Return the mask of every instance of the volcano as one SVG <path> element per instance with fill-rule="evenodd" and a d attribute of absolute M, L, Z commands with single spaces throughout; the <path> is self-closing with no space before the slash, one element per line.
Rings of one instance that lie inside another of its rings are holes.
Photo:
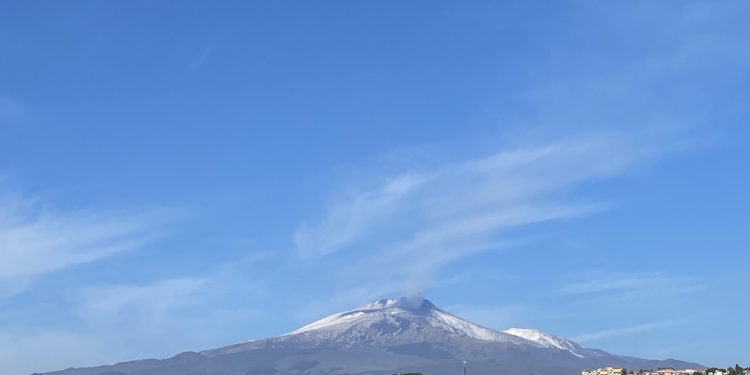
<path fill-rule="evenodd" d="M 698 368 L 699 364 L 673 360 L 651 360 L 615 355 L 596 349 L 586 348 L 572 341 L 536 330 L 517 328 L 500 331 L 480 326 L 442 310 L 426 299 L 418 298 L 379 299 L 359 308 L 335 314 L 278 337 L 252 341 L 197 353 L 187 352 L 165 360 L 143 360 L 91 368 L 73 368 L 47 374 L 54 375 L 225 375 L 319 374 L 323 375 L 352 374 L 389 375 L 393 373 L 420 372 L 427 374 L 462 374 L 464 361 L 468 361 L 472 374 L 514 374 L 567 375 L 580 374 L 581 369 L 605 366 L 619 366 L 632 369 L 668 367 L 681 368 Z"/>

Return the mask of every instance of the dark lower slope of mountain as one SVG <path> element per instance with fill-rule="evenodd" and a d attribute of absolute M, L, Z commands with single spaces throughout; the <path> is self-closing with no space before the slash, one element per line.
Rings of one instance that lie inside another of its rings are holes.
<path fill-rule="evenodd" d="M 419 372 L 438 375 L 459 374 L 463 372 L 463 361 L 467 361 L 471 374 L 503 374 L 578 375 L 582 369 L 606 366 L 619 366 L 632 369 L 665 367 L 694 368 L 701 365 L 675 360 L 656 361 L 613 355 L 600 350 L 584 348 L 574 342 L 534 330 L 512 329 L 502 332 L 479 326 L 441 310 L 428 301 L 420 299 L 378 300 L 361 308 L 333 315 L 280 337 L 244 343 L 198 353 L 186 352 L 166 360 L 142 360 L 92 368 L 70 369 L 54 372 L 48 375 L 257 375 L 315 374 L 324 375 L 355 374 L 390 375 L 395 372 Z"/>

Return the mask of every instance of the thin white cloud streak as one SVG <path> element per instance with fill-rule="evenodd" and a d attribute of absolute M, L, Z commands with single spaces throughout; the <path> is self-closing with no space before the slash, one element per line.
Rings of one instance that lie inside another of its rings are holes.
<path fill-rule="evenodd" d="M 640 274 L 622 273 L 611 272 L 595 272 L 590 275 L 588 280 L 566 284 L 556 292 L 561 296 L 572 297 L 579 296 L 584 297 L 591 296 L 596 297 L 603 296 L 612 298 L 649 297 L 664 294 L 674 294 L 702 290 L 706 286 L 696 283 L 692 278 L 668 276 L 658 273 L 644 273 Z"/>
<path fill-rule="evenodd" d="M 186 69 L 186 73 L 193 73 L 199 70 L 209 59 L 213 51 L 214 47 L 212 46 L 205 47 L 199 56 L 195 60 L 190 63 Z"/>
<path fill-rule="evenodd" d="M 166 320 L 173 309 L 181 307 L 191 303 L 197 295 L 204 291 L 209 281 L 202 278 L 178 278 L 145 285 L 117 285 L 89 288 L 84 293 L 86 300 L 79 308 L 79 313 L 90 319 L 97 319 L 103 317 L 110 321 L 120 317 L 126 314 L 135 315 L 147 322 L 149 326 L 158 327 Z"/>
<path fill-rule="evenodd" d="M 312 258 L 322 256 L 339 250 L 353 243 L 378 223 L 378 219 L 397 213 L 400 209 L 399 205 L 402 198 L 425 182 L 426 176 L 415 176 L 407 174 L 395 177 L 379 190 L 364 193 L 345 203 L 337 203 L 330 206 L 326 218 L 313 227 L 304 222 L 294 235 L 294 243 L 302 256 Z"/>
<path fill-rule="evenodd" d="M 574 184 L 614 176 L 623 172 L 637 162 L 651 160 L 668 151 L 668 145 L 659 146 L 656 139 L 638 139 L 637 135 L 612 134 L 568 139 L 544 146 L 502 151 L 481 159 L 447 165 L 428 171 L 406 173 L 390 178 L 382 188 L 365 192 L 347 200 L 341 200 L 330 206 L 325 216 L 315 224 L 303 223 L 294 236 L 294 242 L 303 257 L 319 257 L 344 249 L 362 239 L 382 225 L 384 220 L 404 214 L 416 214 L 416 219 L 435 221 L 465 217 L 474 214 L 492 214 L 494 208 L 544 198 L 544 195 Z"/>
<path fill-rule="evenodd" d="M 410 239 L 390 245 L 365 258 L 344 271 L 352 279 L 365 276 L 376 279 L 384 276 L 401 280 L 406 286 L 405 293 L 409 295 L 418 294 L 433 284 L 432 279 L 435 273 L 443 267 L 466 257 L 483 251 L 506 248 L 514 245 L 517 241 L 501 241 L 493 240 L 493 236 L 500 230 L 548 221 L 584 215 L 596 211 L 599 207 L 566 207 L 551 206 L 547 207 L 510 207 L 484 215 L 471 216 L 452 222 L 445 223 L 417 232 Z"/>
<path fill-rule="evenodd" d="M 227 317 L 232 316 L 239 312 L 243 313 L 242 319 L 254 318 L 264 314 L 255 308 L 229 309 L 223 308 L 229 294 L 255 298 L 266 293 L 252 278 L 247 277 L 247 267 L 254 263 L 265 261 L 274 256 L 276 252 L 268 252 L 256 252 L 236 261 L 222 266 L 201 277 L 178 277 L 149 283 L 133 284 L 119 284 L 90 287 L 81 292 L 81 300 L 76 309 L 77 315 L 92 324 L 115 325 L 123 324 L 155 334 L 172 330 L 186 322 L 193 321 L 210 322 L 212 317 L 219 315 Z M 195 329 L 196 334 L 201 333 Z"/>
<path fill-rule="evenodd" d="M 141 356 L 158 354 L 171 355 L 179 351 L 204 349 L 226 343 L 222 338 L 230 337 L 234 340 L 245 340 L 245 336 L 236 338 L 237 332 L 232 329 L 233 325 L 264 318 L 267 314 L 256 307 L 255 301 L 266 292 L 258 283 L 247 275 L 247 268 L 250 264 L 269 260 L 276 252 L 257 252 L 239 260 L 207 272 L 205 276 L 177 277 L 146 283 L 128 283 L 88 287 L 81 292 L 73 310 L 75 316 L 94 334 L 107 337 L 112 346 L 128 347 L 134 345 L 142 349 Z M 248 303 L 238 304 L 240 299 L 248 299 Z M 129 327 L 125 333 L 122 327 Z"/>
<path fill-rule="evenodd" d="M 678 326 L 687 323 L 688 319 L 674 319 L 670 320 L 667 320 L 632 326 L 626 327 L 603 330 L 598 332 L 582 334 L 572 337 L 571 340 L 577 342 L 584 343 L 608 338 L 621 336 L 658 330 L 670 327 Z"/>
<path fill-rule="evenodd" d="M 147 284 L 120 284 L 87 288 L 82 293 L 83 300 L 76 308 L 76 314 L 92 325 L 117 326 L 124 323 L 134 329 L 157 335 L 174 328 L 187 321 L 192 321 L 198 314 L 202 320 L 211 321 L 210 317 L 218 314 L 231 315 L 233 311 L 253 312 L 245 315 L 244 318 L 251 318 L 261 314 L 260 310 L 253 309 L 231 310 L 224 309 L 216 303 L 217 297 L 230 288 L 229 282 L 235 282 L 239 280 L 226 280 L 219 277 L 186 277 L 169 279 Z"/>
<path fill-rule="evenodd" d="M 417 292 L 430 285 L 433 274 L 446 265 L 478 252 L 508 245 L 503 241 L 498 241 L 497 235 L 506 230 L 538 223 L 587 215 L 606 209 L 611 205 L 574 199 L 573 188 L 585 183 L 621 175 L 641 165 L 647 165 L 678 146 L 668 136 L 660 137 L 652 131 L 572 137 L 535 147 L 524 147 L 500 151 L 483 158 L 446 164 L 430 170 L 406 172 L 387 179 L 383 186 L 348 198 L 338 198 L 319 222 L 304 222 L 293 236 L 298 253 L 302 258 L 318 258 L 349 249 L 356 249 L 359 256 L 341 273 L 348 279 L 373 281 L 384 278 L 396 278 L 407 284 L 407 292 Z"/>
<path fill-rule="evenodd" d="M 129 213 L 95 210 L 84 210 L 63 212 L 50 209 L 34 200 L 24 198 L 18 193 L 5 193 L 0 198 L 0 296 L 17 293 L 25 290 L 34 278 L 45 273 L 81 264 L 90 263 L 139 246 L 163 234 L 160 229 L 173 215 L 162 212 Z"/>
<path fill-rule="evenodd" d="M 567 285 L 558 292 L 563 295 L 569 295 L 593 293 L 615 290 L 627 289 L 650 284 L 653 280 L 649 279 L 631 278 L 625 278 L 627 279 L 611 280 L 595 280 Z"/>
<path fill-rule="evenodd" d="M 124 284 L 90 287 L 80 292 L 78 303 L 71 311 L 76 318 L 76 330 L 72 331 L 29 327 L 16 327 L 8 331 L 0 331 L 0 367 L 8 374 L 17 375 L 57 370 L 69 367 L 93 366 L 149 357 L 165 358 L 186 350 L 201 350 L 244 339 L 232 337 L 233 329 L 237 324 L 264 317 L 264 312 L 251 308 L 223 309 L 215 297 L 222 290 L 228 288 L 223 279 L 183 277 L 163 280 L 146 284 Z M 228 336 L 234 340 L 227 341 Z"/>

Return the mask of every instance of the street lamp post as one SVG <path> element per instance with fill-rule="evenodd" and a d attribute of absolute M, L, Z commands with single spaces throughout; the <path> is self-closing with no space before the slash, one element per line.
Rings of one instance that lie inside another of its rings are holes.
<path fill-rule="evenodd" d="M 467 375 L 466 364 L 468 362 L 464 361 L 463 360 L 464 370 L 464 375 Z"/>

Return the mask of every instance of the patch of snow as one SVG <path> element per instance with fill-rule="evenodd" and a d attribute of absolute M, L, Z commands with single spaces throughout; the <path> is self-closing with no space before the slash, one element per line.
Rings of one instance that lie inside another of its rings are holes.
<path fill-rule="evenodd" d="M 584 349 L 579 345 L 569 340 L 542 332 L 537 330 L 531 329 L 512 328 L 502 332 L 504 332 L 531 341 L 543 346 L 568 351 L 580 358 L 585 357 L 580 353 Z"/>

